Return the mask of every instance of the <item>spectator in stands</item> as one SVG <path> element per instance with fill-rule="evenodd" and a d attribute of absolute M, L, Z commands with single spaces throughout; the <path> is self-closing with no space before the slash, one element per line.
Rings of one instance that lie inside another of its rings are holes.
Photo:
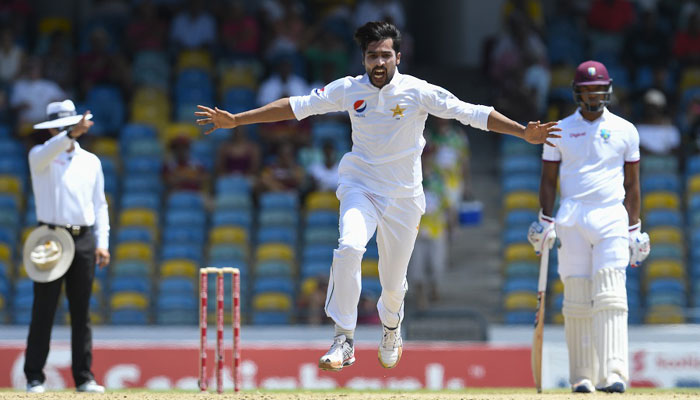
<path fill-rule="evenodd" d="M 269 77 L 262 82 L 258 91 L 257 101 L 258 105 L 263 105 L 282 97 L 295 96 L 303 95 L 308 93 L 310 89 L 306 80 L 300 76 L 296 75 L 293 70 L 293 66 L 291 57 L 281 57 L 275 65 L 275 72 Z"/>
<path fill-rule="evenodd" d="M 275 21 L 272 27 L 274 34 L 265 52 L 266 58 L 269 62 L 274 62 L 278 57 L 290 54 L 299 54 L 305 47 L 308 40 L 308 32 L 307 23 L 303 20 L 302 9 L 293 2 L 286 2 L 283 6 L 283 12 L 282 17 Z"/>
<path fill-rule="evenodd" d="M 669 42 L 670 38 L 665 26 L 661 25 L 656 12 L 654 8 L 647 8 L 641 13 L 639 22 L 633 25 L 625 35 L 622 60 L 626 65 L 632 74 L 637 68 L 644 67 L 653 67 L 667 64 L 670 55 L 669 46 Z"/>
<path fill-rule="evenodd" d="M 216 22 L 214 18 L 205 8 L 205 3 L 201 0 L 189 0 L 187 9 L 180 12 L 176 15 L 172 22 L 170 35 L 172 43 L 175 47 L 175 53 L 183 49 L 191 49 L 206 48 L 211 50 L 216 41 Z"/>
<path fill-rule="evenodd" d="M 11 81 L 18 77 L 20 72 L 20 68 L 22 65 L 25 57 L 23 49 L 15 43 L 14 36 L 12 29 L 9 25 L 4 25 L 0 30 L 0 83 L 6 83 Z"/>
<path fill-rule="evenodd" d="M 316 81 L 323 80 L 324 75 L 338 76 L 345 75 L 348 69 L 348 52 L 342 40 L 332 32 L 324 30 L 320 30 L 307 47 L 304 54 L 308 64 L 310 72 L 310 81 Z M 324 84 L 330 81 L 324 79 Z M 331 70 L 326 72 L 327 67 Z"/>
<path fill-rule="evenodd" d="M 93 86 L 100 84 L 113 84 L 118 86 L 123 90 L 128 90 L 130 79 L 130 72 L 127 61 L 119 51 L 111 43 L 112 39 L 107 31 L 101 27 L 97 27 L 90 34 L 90 46 L 89 50 L 78 57 L 77 67 L 79 71 L 81 90 L 85 96 Z"/>
<path fill-rule="evenodd" d="M 635 21 L 635 14 L 634 5 L 628 0 L 595 0 L 590 7 L 587 20 L 590 27 L 597 30 L 607 33 L 621 33 Z"/>
<path fill-rule="evenodd" d="M 43 78 L 41 66 L 41 62 L 38 58 L 32 57 L 26 60 L 25 65 L 22 69 L 23 75 L 15 82 L 11 92 L 10 105 L 17 117 L 18 127 L 18 132 L 22 135 L 31 132 L 31 124 L 41 121 L 46 116 L 45 112 L 48 104 L 65 98 L 65 93 L 56 83 Z"/>
<path fill-rule="evenodd" d="M 74 90 L 75 82 L 75 60 L 71 51 L 72 44 L 70 42 L 70 37 L 63 31 L 57 30 L 50 35 L 49 46 L 46 54 L 43 58 L 43 66 L 44 76 L 49 80 L 56 82 L 64 91 L 71 92 Z"/>
<path fill-rule="evenodd" d="M 302 314 L 300 320 L 310 325 L 319 325 L 325 322 L 324 307 L 326 296 L 328 280 L 327 276 L 311 277 L 304 282 L 304 286 L 297 305 Z"/>
<path fill-rule="evenodd" d="M 168 27 L 167 22 L 160 17 L 157 9 L 152 0 L 145 0 L 140 2 L 136 8 L 131 22 L 127 25 L 124 43 L 131 54 L 141 51 L 160 51 L 166 49 L 166 45 L 168 36 Z"/>
<path fill-rule="evenodd" d="M 92 362 L 92 336 L 90 324 L 90 303 L 96 264 L 102 268 L 109 264 L 109 220 L 108 207 L 104 192 L 104 177 L 99 159 L 79 146 L 76 140 L 87 133 L 93 123 L 85 118 L 89 111 L 81 117 L 77 115 L 72 100 L 48 104 L 46 111 L 50 119 L 35 129 L 48 129 L 53 138 L 30 149 L 28 157 L 33 190 L 36 201 L 36 216 L 40 224 L 68 230 L 75 244 L 75 252 L 72 262 L 65 275 L 49 282 L 34 282 L 32 314 L 27 341 L 24 370 L 27 381 L 27 391 L 31 393 L 44 393 L 45 375 L 43 371 L 49 352 L 52 326 L 60 294 L 65 280 L 65 291 L 69 306 L 71 324 L 72 374 L 78 392 L 104 393 L 104 387 L 97 384 L 91 370 Z"/>
<path fill-rule="evenodd" d="M 216 169 L 217 176 L 228 175 L 241 175 L 247 177 L 253 182 L 260 169 L 261 159 L 261 152 L 259 146 L 248 138 L 248 127 L 241 126 L 234 129 L 230 139 L 222 143 L 217 150 Z"/>
<path fill-rule="evenodd" d="M 313 180 L 314 189 L 320 191 L 330 191 L 335 192 L 338 186 L 338 181 L 339 177 L 338 172 L 339 160 L 336 155 L 334 143 L 329 140 L 324 142 L 322 147 L 323 157 L 323 161 L 315 163 L 309 166 L 309 173 Z"/>
<path fill-rule="evenodd" d="M 259 54 L 261 45 L 260 28 L 258 21 L 252 16 L 246 13 L 245 4 L 240 0 L 229 0 L 227 3 L 227 17 L 223 20 L 220 30 L 220 40 L 224 49 L 228 56 L 241 58 L 252 57 Z"/>
<path fill-rule="evenodd" d="M 544 22 L 544 15 L 541 0 L 507 0 L 503 3 L 502 14 L 506 20 L 512 12 L 518 12 L 526 17 L 531 27 L 541 32 Z"/>
<path fill-rule="evenodd" d="M 444 183 L 444 188 L 450 233 L 458 224 L 458 207 L 463 200 L 472 198 L 470 166 L 469 160 L 470 152 L 468 139 L 464 129 L 450 120 L 439 118 L 433 118 L 426 131 L 426 138 L 434 150 L 434 155 L 431 156 L 430 167 L 438 173 Z"/>
<path fill-rule="evenodd" d="M 455 119 L 478 128 L 511 134 L 533 143 L 545 143 L 550 138 L 558 137 L 556 123 L 529 122 L 526 128 L 489 107 L 469 104 L 461 101 L 444 89 L 413 77 L 399 73 L 401 34 L 395 26 L 386 22 L 369 22 L 356 30 L 355 37 L 362 51 L 365 75 L 340 78 L 306 95 L 280 99 L 256 109 L 234 114 L 219 109 L 202 106 L 195 113 L 199 125 L 214 124 L 203 133 L 208 134 L 219 128 L 231 128 L 241 125 L 305 118 L 315 114 L 344 111 L 349 113 L 352 124 L 353 150 L 344 156 L 339 167 L 340 233 L 338 249 L 334 251 L 326 312 L 336 323 L 334 340 L 328 352 L 319 359 L 319 368 L 326 370 L 339 370 L 354 363 L 354 334 L 361 291 L 361 262 L 368 240 L 377 232 L 382 290 L 377 306 L 383 326 L 383 333 L 378 352 L 380 364 L 387 369 L 398 365 L 402 352 L 401 329 L 408 263 L 418 231 L 417 227 L 424 210 L 424 201 L 419 160 L 424 143 L 422 137 L 424 124 L 428 114 Z"/>
<path fill-rule="evenodd" d="M 171 153 L 163 168 L 163 177 L 165 181 L 168 192 L 176 191 L 195 191 L 204 194 L 208 193 L 209 186 L 208 175 L 205 168 L 190 157 L 190 139 L 184 136 L 178 136 L 171 140 L 170 145 Z"/>
<path fill-rule="evenodd" d="M 305 172 L 303 168 L 297 164 L 295 152 L 293 143 L 285 142 L 278 146 L 275 159 L 269 164 L 264 167 L 260 176 L 260 190 L 263 192 L 274 191 L 278 192 L 283 191 L 300 191 L 304 182 L 305 176 Z"/>
<path fill-rule="evenodd" d="M 386 21 L 388 18 L 400 31 L 405 27 L 406 17 L 402 2 L 397 0 L 359 0 L 355 10 L 354 21 L 356 28 L 370 21 Z"/>
<path fill-rule="evenodd" d="M 639 134 L 640 148 L 644 153 L 667 155 L 674 154 L 678 152 L 681 141 L 680 133 L 678 129 L 673 123 L 666 110 L 666 97 L 662 92 L 656 89 L 650 89 L 645 94 L 643 98 L 643 103 L 644 107 L 641 122 L 636 126 Z"/>
<path fill-rule="evenodd" d="M 428 308 L 430 303 L 439 300 L 439 285 L 447 268 L 448 252 L 447 234 L 448 230 L 448 205 L 447 192 L 443 178 L 436 168 L 436 149 L 431 146 L 424 150 L 422 158 L 423 182 L 426 206 L 419 227 L 419 232 L 409 264 L 409 283 L 415 291 L 412 297 L 416 300 L 417 310 L 424 310 Z"/>
<path fill-rule="evenodd" d="M 673 43 L 673 55 L 685 66 L 696 66 L 700 65 L 700 7 L 696 7 L 689 15 L 687 19 L 687 25 L 683 28 L 677 31 Z"/>

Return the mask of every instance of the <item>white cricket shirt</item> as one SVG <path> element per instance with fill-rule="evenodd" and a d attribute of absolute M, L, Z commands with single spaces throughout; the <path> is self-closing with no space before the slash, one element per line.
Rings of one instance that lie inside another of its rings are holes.
<path fill-rule="evenodd" d="M 35 200 L 37 220 L 42 222 L 59 225 L 69 225 L 94 226 L 97 248 L 108 249 L 109 231 L 109 223 L 108 208 L 104 192 L 104 177 L 99 157 L 81 148 L 78 143 L 68 137 L 67 132 L 63 131 L 42 144 L 33 147 L 29 153 L 29 163 Z M 73 151 L 67 152 L 73 142 L 75 147 Z"/>
<path fill-rule="evenodd" d="M 397 69 L 392 80 L 380 90 L 371 83 L 368 76 L 345 77 L 332 82 L 321 89 L 314 89 L 308 96 L 290 96 L 291 107 L 297 119 L 301 120 L 311 115 L 342 111 L 348 111 L 352 126 L 352 149 L 342 157 L 339 167 L 339 184 L 346 184 L 361 188 L 377 195 L 396 198 L 417 196 L 422 194 L 421 154 L 425 143 L 423 132 L 428 113 L 444 119 L 450 118 L 486 131 L 488 116 L 494 108 L 462 102 L 446 90 L 409 75 L 402 75 Z"/>
<path fill-rule="evenodd" d="M 640 158 L 638 133 L 633 124 L 611 113 L 606 108 L 600 118 L 592 122 L 583 118 L 579 110 L 559 122 L 561 138 L 550 139 L 556 147 L 544 145 L 542 157 L 544 161 L 561 162 L 559 169 L 561 198 L 565 200 L 569 199 L 590 203 L 604 204 L 623 201 L 625 196 L 624 185 L 624 163 L 629 162 L 638 162 Z"/>

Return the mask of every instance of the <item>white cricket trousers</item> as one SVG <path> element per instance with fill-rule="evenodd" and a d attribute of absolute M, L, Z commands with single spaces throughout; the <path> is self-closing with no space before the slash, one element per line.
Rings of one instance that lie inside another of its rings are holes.
<path fill-rule="evenodd" d="M 341 184 L 336 193 L 340 203 L 339 227 L 340 233 L 338 249 L 334 250 L 325 307 L 326 314 L 343 330 L 354 330 L 357 322 L 357 309 L 361 292 L 361 261 L 368 242 L 376 230 L 379 258 L 378 267 L 382 292 L 377 304 L 380 319 L 385 326 L 392 328 L 398 326 L 403 318 L 403 307 L 404 297 L 408 287 L 406 279 L 407 269 L 416 238 L 421 217 L 425 210 L 425 195 L 406 198 L 389 198 L 376 195 L 361 189 Z"/>

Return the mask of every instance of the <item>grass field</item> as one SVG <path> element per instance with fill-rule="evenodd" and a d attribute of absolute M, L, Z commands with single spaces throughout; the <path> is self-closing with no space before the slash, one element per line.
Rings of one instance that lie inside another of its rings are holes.
<path fill-rule="evenodd" d="M 573 394 L 565 390 L 550 390 L 538 395 L 533 389 L 470 389 L 461 391 L 443 391 L 439 392 L 417 391 L 406 392 L 394 391 L 355 391 L 347 390 L 325 391 L 246 391 L 235 394 L 230 392 L 220 395 L 213 393 L 204 394 L 195 392 L 167 391 L 158 392 L 154 391 L 123 390 L 110 392 L 103 395 L 94 395 L 101 400 L 156 400 L 215 399 L 276 400 L 330 400 L 334 399 L 345 400 L 426 400 L 440 399 L 451 400 L 515 400 L 538 399 L 553 400 L 576 399 L 603 399 L 630 398 L 634 400 L 651 399 L 659 400 L 664 399 L 672 399 L 676 400 L 700 398 L 700 390 L 686 389 L 663 390 L 657 389 L 632 389 L 623 395 L 599 393 L 589 395 Z M 0 399 L 6 400 L 25 399 L 36 399 L 63 400 L 84 399 L 91 396 L 70 391 L 49 392 L 41 395 L 32 394 L 16 391 L 0 391 Z"/>

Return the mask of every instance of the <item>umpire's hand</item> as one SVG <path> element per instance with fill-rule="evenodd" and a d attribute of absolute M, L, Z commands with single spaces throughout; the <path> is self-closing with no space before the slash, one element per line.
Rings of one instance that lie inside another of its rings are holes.
<path fill-rule="evenodd" d="M 96 259 L 96 263 L 100 266 L 98 267 L 103 268 L 109 264 L 110 260 L 110 254 L 108 250 L 107 249 L 97 248 L 95 251 Z"/>

